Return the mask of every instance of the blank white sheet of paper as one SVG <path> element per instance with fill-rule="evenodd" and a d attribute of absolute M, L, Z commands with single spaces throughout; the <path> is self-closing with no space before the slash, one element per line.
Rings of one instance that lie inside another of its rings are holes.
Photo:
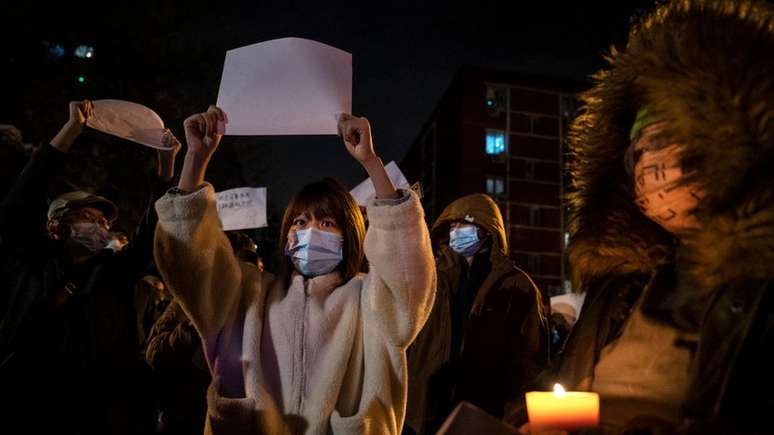
<path fill-rule="evenodd" d="M 225 135 L 320 135 L 337 134 L 336 114 L 351 112 L 352 90 L 352 57 L 350 53 L 312 40 L 291 37 L 267 41 L 227 51 L 216 105 L 226 112 L 227 121 Z"/>

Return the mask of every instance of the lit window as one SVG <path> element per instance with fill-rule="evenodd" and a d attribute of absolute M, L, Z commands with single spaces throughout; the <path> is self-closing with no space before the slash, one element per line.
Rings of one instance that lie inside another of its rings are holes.
<path fill-rule="evenodd" d="M 486 153 L 490 155 L 495 155 L 504 153 L 506 148 L 505 137 L 505 132 L 498 130 L 487 130 L 486 133 L 486 142 L 485 140 Z"/>
<path fill-rule="evenodd" d="M 76 57 L 83 58 L 92 58 L 94 54 L 94 48 L 90 46 L 84 45 L 81 45 L 77 46 L 74 53 Z"/>
<path fill-rule="evenodd" d="M 505 190 L 505 183 L 503 177 L 491 176 L 487 176 L 486 181 L 486 193 L 491 196 L 495 198 L 500 198 L 504 196 Z"/>

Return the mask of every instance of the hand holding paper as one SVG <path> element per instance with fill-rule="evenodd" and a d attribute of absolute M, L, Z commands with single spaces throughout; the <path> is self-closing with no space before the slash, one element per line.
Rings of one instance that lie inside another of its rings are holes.
<path fill-rule="evenodd" d="M 217 148 L 223 135 L 218 132 L 218 123 L 225 121 L 225 115 L 222 110 L 214 106 L 210 106 L 206 112 L 193 115 L 187 118 L 184 122 L 184 127 L 188 149 L 187 153 L 196 155 L 202 158 L 209 159 Z"/>
<path fill-rule="evenodd" d="M 94 112 L 94 106 L 92 102 L 88 100 L 69 102 L 69 116 L 68 125 L 75 129 L 80 134 L 88 119 L 92 117 Z"/>
<path fill-rule="evenodd" d="M 64 153 L 68 152 L 70 148 L 76 139 L 82 132 L 87 121 L 93 117 L 93 105 L 91 101 L 87 100 L 69 102 L 69 119 L 55 137 L 51 141 L 51 145 Z"/>
<path fill-rule="evenodd" d="M 389 198 L 397 198 L 398 194 L 392 182 L 389 177 L 381 160 L 374 151 L 370 124 L 366 118 L 356 117 L 343 113 L 338 117 L 338 131 L 343 140 L 348 152 L 365 168 L 369 175 L 375 189 L 376 197 L 384 199 Z"/>
<path fill-rule="evenodd" d="M 166 148 L 157 150 L 158 160 L 158 175 L 161 180 L 168 182 L 174 177 L 174 171 L 175 159 L 182 146 L 179 141 L 169 129 L 167 129 L 162 138 L 162 142 L 165 147 Z"/>
<path fill-rule="evenodd" d="M 362 117 L 355 117 L 349 114 L 341 113 L 338 119 L 338 131 L 344 142 L 347 151 L 360 163 L 364 165 L 372 159 L 377 158 L 374 150 L 370 125 L 367 119 Z"/>
<path fill-rule="evenodd" d="M 188 148 L 179 183 L 178 188 L 187 192 L 192 192 L 198 189 L 204 182 L 204 176 L 210 159 L 216 150 L 223 135 L 218 132 L 218 123 L 226 121 L 225 113 L 220 109 L 211 105 L 206 112 L 193 115 L 187 118 L 184 122 L 185 135 Z"/>
<path fill-rule="evenodd" d="M 163 135 L 162 139 L 162 143 L 166 149 L 160 151 L 165 154 L 175 155 L 178 153 L 182 146 L 178 139 L 174 135 L 168 128 Z"/>

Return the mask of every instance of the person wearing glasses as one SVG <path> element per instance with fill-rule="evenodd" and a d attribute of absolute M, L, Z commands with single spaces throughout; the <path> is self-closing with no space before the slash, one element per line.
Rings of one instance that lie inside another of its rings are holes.
<path fill-rule="evenodd" d="M 138 364 L 143 364 L 136 353 L 137 333 L 133 302 L 134 283 L 143 276 L 154 258 L 152 246 L 156 217 L 150 207 L 131 242 L 121 250 L 109 249 L 114 236 L 109 230 L 119 214 L 116 205 L 106 198 L 83 191 L 70 192 L 57 197 L 47 205 L 46 198 L 67 163 L 69 151 L 80 136 L 94 109 L 90 101 L 70 102 L 69 120 L 49 145 L 42 146 L 31 158 L 0 206 L 0 383 L 4 392 L 13 398 L 0 415 L 11 426 L 22 425 L 31 433 L 41 430 L 51 433 L 134 433 L 141 396 Z M 153 181 L 155 192 L 163 192 L 172 178 L 175 158 L 179 144 L 169 132 L 166 136 L 168 151 L 159 151 L 158 180 Z"/>

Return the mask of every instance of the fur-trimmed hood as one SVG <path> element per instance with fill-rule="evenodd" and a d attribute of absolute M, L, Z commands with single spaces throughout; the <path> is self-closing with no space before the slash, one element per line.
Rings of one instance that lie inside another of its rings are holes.
<path fill-rule="evenodd" d="M 569 255 L 575 287 L 583 292 L 594 280 L 612 274 L 638 272 L 649 273 L 675 258 L 701 288 L 710 288 L 740 278 L 768 278 L 774 275 L 774 60 L 774 16 L 771 6 L 763 2 L 682 0 L 665 3 L 633 26 L 626 46 L 621 52 L 613 48 L 607 59 L 611 66 L 593 76 L 597 85 L 582 95 L 584 108 L 570 130 L 572 188 L 569 193 L 571 242 Z M 684 144 L 683 157 L 695 163 L 699 171 L 684 182 L 698 182 L 707 193 L 696 213 L 703 229 L 682 237 L 679 246 L 672 236 L 641 213 L 634 202 L 623 161 L 635 115 L 644 104 L 655 117 L 666 122 L 663 131 L 674 142 Z"/>

